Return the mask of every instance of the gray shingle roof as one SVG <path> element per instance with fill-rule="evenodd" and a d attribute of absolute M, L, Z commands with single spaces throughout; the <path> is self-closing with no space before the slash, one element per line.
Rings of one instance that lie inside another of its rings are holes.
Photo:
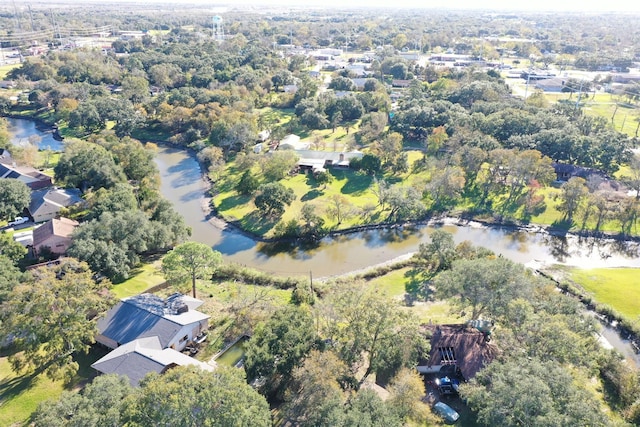
<path fill-rule="evenodd" d="M 142 378 L 151 372 L 163 373 L 167 368 L 175 366 L 195 365 L 205 370 L 212 371 L 214 367 L 204 363 L 172 349 L 164 349 L 157 337 L 148 337 L 135 340 L 119 347 L 91 365 L 95 369 L 105 374 L 113 373 L 127 376 L 132 386 L 137 386 Z"/>
<path fill-rule="evenodd" d="M 178 303 L 184 303 L 190 310 L 178 314 L 167 305 L 167 301 L 171 302 L 170 297 L 166 300 L 151 294 L 142 294 L 122 300 L 116 306 L 107 312 L 106 316 L 100 319 L 97 324 L 99 333 L 104 336 L 122 344 L 141 338 L 157 336 L 163 348 L 167 347 L 169 343 L 181 329 L 182 326 L 208 319 L 210 316 L 192 309 L 196 304 L 188 300 L 179 299 Z"/>

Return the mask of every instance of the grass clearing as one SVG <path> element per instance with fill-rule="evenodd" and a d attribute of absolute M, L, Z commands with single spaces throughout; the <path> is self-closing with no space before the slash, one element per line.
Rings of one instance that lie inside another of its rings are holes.
<path fill-rule="evenodd" d="M 112 291 L 119 298 L 123 298 L 141 293 L 154 286 L 161 284 L 165 281 L 164 277 L 160 271 L 160 261 L 157 260 L 151 263 L 144 264 L 140 267 L 133 270 L 129 279 L 119 284 L 113 286 Z"/>
<path fill-rule="evenodd" d="M 374 286 L 386 293 L 389 298 L 400 301 L 405 305 L 406 310 L 415 314 L 421 323 L 447 324 L 454 323 L 459 323 L 464 320 L 452 311 L 452 305 L 447 301 L 439 300 L 419 301 L 415 301 L 407 303 L 406 295 L 408 290 L 415 286 L 414 279 L 411 273 L 412 268 L 405 267 L 375 278 L 368 281 L 370 286 Z"/>
<path fill-rule="evenodd" d="M 5 80 L 8 73 L 12 70 L 21 66 L 23 64 L 17 63 L 15 64 L 10 64 L 0 65 L 0 80 Z"/>
<path fill-rule="evenodd" d="M 615 268 L 581 269 L 573 268 L 568 270 L 569 278 L 578 285 L 584 288 L 586 292 L 592 295 L 597 302 L 608 305 L 631 321 L 637 319 L 640 314 L 640 286 L 638 286 L 638 278 L 639 270 L 632 268 Z"/>
<path fill-rule="evenodd" d="M 18 375 L 11 370 L 7 357 L 3 356 L 0 360 L 0 425 L 5 426 L 19 426 L 26 425 L 31 414 L 37 407 L 40 402 L 52 398 L 56 398 L 60 396 L 64 390 L 62 382 L 58 381 L 53 381 L 41 374 L 36 376 L 26 375 Z"/>
<path fill-rule="evenodd" d="M 0 354 L 0 426 L 27 426 L 30 415 L 37 407 L 40 402 L 50 399 L 58 399 L 63 392 L 70 389 L 76 390 L 94 376 L 96 372 L 89 366 L 107 353 L 105 350 L 94 347 L 86 354 L 74 355 L 74 359 L 79 365 L 79 372 L 68 387 L 61 381 L 54 381 L 42 374 L 17 374 L 11 370 L 7 353 Z"/>

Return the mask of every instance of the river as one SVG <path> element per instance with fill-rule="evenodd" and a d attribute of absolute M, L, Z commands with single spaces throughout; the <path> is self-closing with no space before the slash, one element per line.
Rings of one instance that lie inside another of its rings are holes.
<path fill-rule="evenodd" d="M 47 126 L 40 127 L 35 121 L 28 119 L 8 118 L 8 131 L 11 136 L 11 141 L 13 145 L 24 146 L 28 144 L 33 144 L 40 150 L 63 151 L 64 146 L 62 142 L 53 138 L 53 130 Z"/>
<path fill-rule="evenodd" d="M 193 231 L 193 239 L 210 245 L 224 255 L 228 260 L 277 274 L 299 275 L 330 276 L 342 274 L 408 256 L 416 251 L 421 243 L 428 242 L 428 236 L 437 226 L 452 233 L 457 243 L 467 240 L 476 245 L 487 247 L 495 252 L 516 262 L 562 263 L 582 267 L 640 267 L 637 243 L 619 244 L 612 240 L 550 235 L 546 233 L 498 227 L 486 227 L 475 223 L 460 225 L 452 220 L 436 225 L 427 225 L 394 229 L 364 231 L 343 236 L 325 238 L 313 247 L 305 247 L 264 243 L 258 242 L 234 230 L 225 230 L 204 218 L 203 207 L 208 201 L 202 193 L 205 186 L 198 164 L 190 154 L 183 150 L 161 146 L 155 159 L 160 170 L 162 194 L 171 201 Z"/>
<path fill-rule="evenodd" d="M 192 230 L 192 239 L 209 245 L 221 252 L 226 260 L 280 275 L 311 275 L 315 278 L 333 276 L 365 269 L 369 267 L 407 258 L 417 250 L 420 244 L 429 241 L 429 234 L 438 227 L 450 232 L 457 243 L 467 240 L 474 244 L 492 249 L 495 253 L 520 263 L 534 265 L 559 263 L 580 267 L 640 267 L 639 244 L 631 242 L 618 242 L 607 239 L 581 238 L 574 236 L 555 236 L 544 232 L 496 227 L 486 227 L 476 223 L 458 224 L 453 220 L 437 224 L 359 232 L 342 236 L 328 237 L 312 247 L 272 244 L 259 242 L 232 228 L 227 230 L 221 221 L 204 217 L 208 201 L 205 195 L 206 185 L 196 159 L 185 150 L 161 146 L 155 158 L 161 177 L 161 192 L 184 218 L 186 223 Z M 52 138 L 51 134 L 38 129 L 31 120 L 9 119 L 12 142 L 19 144 L 32 135 L 38 135 L 46 148 L 62 150 L 62 144 Z M 621 338 L 613 328 L 606 326 L 601 332 L 603 337 L 626 356 L 640 366 L 640 360 L 627 341 Z"/>

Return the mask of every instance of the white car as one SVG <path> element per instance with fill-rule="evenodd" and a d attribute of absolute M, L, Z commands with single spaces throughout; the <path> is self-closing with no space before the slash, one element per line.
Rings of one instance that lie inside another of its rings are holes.
<path fill-rule="evenodd" d="M 13 226 L 23 224 L 29 221 L 29 218 L 27 217 L 18 217 L 13 221 L 8 223 L 9 226 Z"/>

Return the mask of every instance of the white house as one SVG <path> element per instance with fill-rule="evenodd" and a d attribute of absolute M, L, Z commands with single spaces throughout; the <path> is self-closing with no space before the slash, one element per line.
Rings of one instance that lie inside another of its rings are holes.
<path fill-rule="evenodd" d="M 279 149 L 300 150 L 307 150 L 310 148 L 310 144 L 307 142 L 301 142 L 300 137 L 294 134 L 289 134 L 283 138 L 280 142 L 278 147 Z"/>
<path fill-rule="evenodd" d="M 204 303 L 194 298 L 178 293 L 164 299 L 156 295 L 146 293 L 123 299 L 102 318 L 97 322 L 98 332 L 96 341 L 108 347 L 113 349 L 137 339 L 157 336 L 162 347 L 181 351 L 190 343 L 198 340 L 208 328 L 208 320 L 210 316 L 195 310 Z"/>

